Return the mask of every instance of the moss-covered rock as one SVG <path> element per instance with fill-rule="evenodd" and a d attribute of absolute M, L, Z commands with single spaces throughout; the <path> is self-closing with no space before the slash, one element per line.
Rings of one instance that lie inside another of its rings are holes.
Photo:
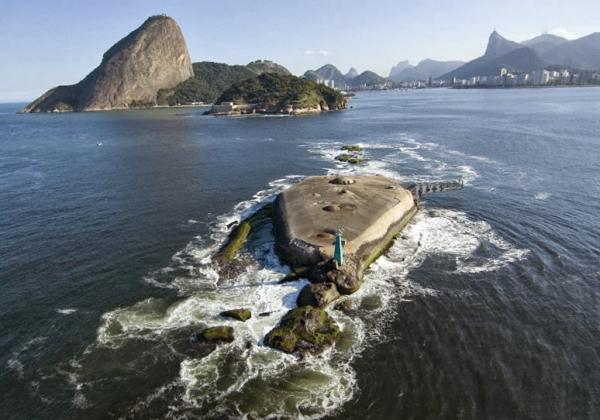
<path fill-rule="evenodd" d="M 251 318 L 251 312 L 249 309 L 245 308 L 241 308 L 239 309 L 234 309 L 221 312 L 220 315 L 226 317 L 237 319 L 237 320 L 245 322 L 247 320 Z"/>
<path fill-rule="evenodd" d="M 359 164 L 363 162 L 363 160 L 361 156 L 354 154 L 348 154 L 344 153 L 339 155 L 335 157 L 336 160 L 352 164 Z"/>
<path fill-rule="evenodd" d="M 231 343 L 234 339 L 233 328 L 229 326 L 216 326 L 214 327 L 210 327 L 203 330 L 194 334 L 191 339 L 192 343 L 201 346 L 215 346 L 220 344 Z"/>
<path fill-rule="evenodd" d="M 249 234 L 251 229 L 251 225 L 249 221 L 244 221 L 233 229 L 230 235 L 222 249 L 218 252 L 217 256 L 217 260 L 221 263 L 225 263 L 230 261 L 234 259 L 236 255 L 243 246 Z"/>
<path fill-rule="evenodd" d="M 348 152 L 361 152 L 363 151 L 362 146 L 349 144 L 347 145 L 342 146 L 341 150 Z"/>
<path fill-rule="evenodd" d="M 309 306 L 305 306 L 291 310 L 283 317 L 278 326 L 268 333 L 265 339 L 265 344 L 273 348 L 278 349 L 287 353 L 295 353 L 295 352 L 316 354 L 320 353 L 333 345 L 339 333 L 339 327 L 331 317 L 322 309 L 316 308 Z"/>
<path fill-rule="evenodd" d="M 322 308 L 326 306 L 340 297 L 340 295 L 336 287 L 336 285 L 330 282 L 323 283 L 315 283 L 306 285 L 301 291 L 297 300 L 297 304 L 299 307 L 304 306 L 310 306 Z"/>
<path fill-rule="evenodd" d="M 257 229 L 260 224 L 269 219 L 272 215 L 272 205 L 268 204 L 260 209 L 249 217 L 233 228 L 222 247 L 214 255 L 213 260 L 219 264 L 220 268 L 220 275 L 224 277 L 232 277 L 244 271 L 249 263 L 248 259 L 240 258 L 236 262 L 238 255 L 244 246 L 248 238 L 252 231 Z"/>

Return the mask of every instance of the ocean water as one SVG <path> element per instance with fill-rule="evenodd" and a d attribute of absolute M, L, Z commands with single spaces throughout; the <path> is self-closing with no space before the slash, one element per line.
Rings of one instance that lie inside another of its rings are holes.
<path fill-rule="evenodd" d="M 217 118 L 202 115 L 201 108 L 50 115 L 16 115 L 19 104 L 0 105 L 0 364 L 0 417 L 5 418 L 189 418 L 332 417 L 337 418 L 592 419 L 600 416 L 600 88 L 520 90 L 435 90 L 357 94 L 347 111 L 311 117 Z M 463 191 L 427 196 L 420 212 L 391 248 L 367 273 L 363 288 L 351 298 L 355 309 L 348 315 L 329 310 L 344 331 L 336 346 L 322 355 L 301 360 L 264 347 L 261 339 L 289 309 L 306 280 L 277 285 L 288 270 L 274 254 L 271 227 L 267 221 L 250 239 L 247 250 L 256 261 L 236 279 L 220 278 L 209 258 L 227 236 L 229 226 L 305 176 L 331 173 L 377 173 L 407 181 L 463 178 Z M 188 337 L 201 327 L 225 324 L 235 327 L 236 341 L 209 354 L 191 348 Z M 342 144 L 358 143 L 365 149 L 366 163 L 356 168 L 334 160 Z M 220 318 L 219 311 L 248 306 L 253 313 L 272 312 L 243 323 Z"/>

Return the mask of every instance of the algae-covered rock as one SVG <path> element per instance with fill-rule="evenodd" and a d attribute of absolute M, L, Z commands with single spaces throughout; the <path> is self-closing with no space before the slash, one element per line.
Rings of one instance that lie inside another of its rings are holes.
<path fill-rule="evenodd" d="M 229 326 L 216 326 L 214 327 L 210 327 L 203 330 L 194 334 L 191 339 L 192 343 L 201 346 L 215 346 L 220 344 L 231 343 L 234 339 L 233 328 Z"/>
<path fill-rule="evenodd" d="M 363 160 L 361 156 L 356 154 L 351 154 L 345 153 L 339 155 L 335 157 L 336 160 L 352 164 L 359 164 L 363 162 Z"/>
<path fill-rule="evenodd" d="M 251 225 L 249 221 L 244 221 L 233 229 L 223 247 L 218 252 L 215 258 L 219 263 L 227 263 L 234 259 L 239 250 L 242 248 L 251 230 Z"/>
<path fill-rule="evenodd" d="M 342 146 L 341 150 L 348 152 L 361 152 L 363 151 L 362 147 L 358 145 L 349 144 L 347 145 Z"/>
<path fill-rule="evenodd" d="M 306 353 L 317 354 L 322 352 L 333 345 L 339 333 L 339 327 L 331 317 L 322 309 L 316 308 L 309 306 L 305 306 L 291 310 L 283 317 L 278 326 L 268 333 L 265 339 L 265 344 L 270 347 L 289 353 L 293 353 L 297 352 Z"/>
<path fill-rule="evenodd" d="M 346 299 L 336 304 L 334 307 L 335 310 L 348 314 L 354 309 L 354 305 L 352 300 L 348 299 Z"/>
<path fill-rule="evenodd" d="M 297 300 L 297 304 L 299 307 L 304 306 L 310 306 L 322 308 L 326 306 L 340 297 L 340 295 L 335 285 L 329 281 L 325 283 L 315 283 L 306 285 L 301 291 Z"/>
<path fill-rule="evenodd" d="M 241 308 L 239 309 L 234 309 L 221 312 L 220 315 L 226 317 L 237 319 L 237 320 L 245 322 L 247 320 L 251 318 L 251 312 L 249 309 L 245 308 Z"/>
<path fill-rule="evenodd" d="M 249 265 L 254 261 L 251 254 L 247 252 L 242 251 L 251 233 L 259 229 L 261 224 L 270 220 L 272 213 L 272 204 L 267 204 L 239 224 L 235 223 L 228 226 L 233 228 L 225 242 L 212 258 L 217 263 L 219 268 L 219 275 L 223 278 L 232 278 L 237 276 L 246 270 Z"/>

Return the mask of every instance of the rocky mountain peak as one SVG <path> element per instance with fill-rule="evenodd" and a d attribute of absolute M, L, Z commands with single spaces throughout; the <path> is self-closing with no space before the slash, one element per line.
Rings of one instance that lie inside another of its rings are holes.
<path fill-rule="evenodd" d="M 488 57 L 498 57 L 518 48 L 522 48 L 521 44 L 508 40 L 503 37 L 495 30 L 489 35 L 488 44 L 484 55 Z"/>
<path fill-rule="evenodd" d="M 127 109 L 131 107 L 156 105 L 158 90 L 172 88 L 193 76 L 193 68 L 183 35 L 175 20 L 163 15 L 150 17 L 138 28 L 116 43 L 104 54 L 100 65 L 76 85 L 62 86 L 52 89 L 25 108 L 23 112 L 83 111 L 96 110 Z"/>
<path fill-rule="evenodd" d="M 351 79 L 359 75 L 358 71 L 353 67 L 351 67 L 349 71 L 345 74 L 346 79 Z"/>

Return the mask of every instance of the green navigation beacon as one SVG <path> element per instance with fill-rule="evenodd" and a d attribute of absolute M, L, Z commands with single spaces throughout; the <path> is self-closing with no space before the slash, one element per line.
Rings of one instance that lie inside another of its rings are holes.
<path fill-rule="evenodd" d="M 335 243 L 334 258 L 337 268 L 341 268 L 343 264 L 344 260 L 343 244 L 343 240 L 340 232 L 338 231 L 336 232 Z"/>

